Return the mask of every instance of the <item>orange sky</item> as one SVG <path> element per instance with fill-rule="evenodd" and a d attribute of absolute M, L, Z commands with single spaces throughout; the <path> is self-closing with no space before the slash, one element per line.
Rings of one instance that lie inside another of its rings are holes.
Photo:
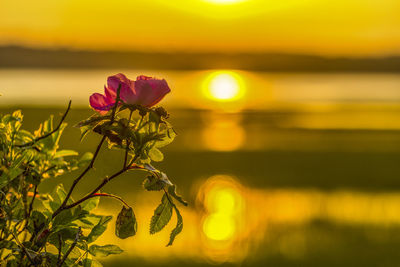
<path fill-rule="evenodd" d="M 235 51 L 248 52 L 257 51 L 299 53 L 312 53 L 326 55 L 338 55 L 355 56 L 400 54 L 400 0 L 244 0 L 222 4 L 214 0 L 100 0 L 92 1 L 74 0 L 0 0 L 0 44 L 14 44 L 45 47 L 71 47 L 81 49 L 110 49 L 172 51 Z"/>

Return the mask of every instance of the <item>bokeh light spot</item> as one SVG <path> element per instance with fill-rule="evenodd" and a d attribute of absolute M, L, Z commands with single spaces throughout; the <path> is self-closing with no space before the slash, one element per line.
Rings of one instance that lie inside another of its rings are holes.
<path fill-rule="evenodd" d="M 214 212 L 216 212 L 220 214 L 232 215 L 234 213 L 236 205 L 237 205 L 239 201 L 238 198 L 241 198 L 240 197 L 237 192 L 230 188 L 219 188 L 214 190 L 210 191 L 207 197 L 207 206 Z"/>
<path fill-rule="evenodd" d="M 204 222 L 203 226 L 203 230 L 207 237 L 214 240 L 219 240 L 219 241 L 231 239 L 234 234 L 236 229 L 235 225 L 235 221 L 232 217 L 225 214 L 218 213 L 214 213 L 214 214 L 209 215 Z"/>

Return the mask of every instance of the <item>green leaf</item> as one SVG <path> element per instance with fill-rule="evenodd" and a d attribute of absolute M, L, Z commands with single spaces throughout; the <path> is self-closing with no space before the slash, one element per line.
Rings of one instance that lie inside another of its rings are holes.
<path fill-rule="evenodd" d="M 173 185 L 168 188 L 168 193 L 178 201 L 185 206 L 189 205 L 188 204 L 182 197 L 183 196 L 178 195 L 176 191 L 176 185 Z"/>
<path fill-rule="evenodd" d="M 137 223 L 135 215 L 132 208 L 131 207 L 127 208 L 123 205 L 122 209 L 118 215 L 116 222 L 115 232 L 116 236 L 122 239 L 124 239 L 135 235 L 137 231 Z"/>
<path fill-rule="evenodd" d="M 123 252 L 123 250 L 117 246 L 115 245 L 106 245 L 102 246 L 98 245 L 91 245 L 88 252 L 94 256 L 99 256 L 104 257 L 113 254 L 119 254 Z"/>
<path fill-rule="evenodd" d="M 60 184 L 56 187 L 55 191 L 56 195 L 54 196 L 57 196 L 57 201 L 61 202 L 59 203 L 63 202 L 67 195 L 66 191 L 65 190 L 63 185 L 61 184 Z"/>
<path fill-rule="evenodd" d="M 46 224 L 46 217 L 44 214 L 37 210 L 33 210 L 29 219 L 29 223 L 27 227 L 30 233 L 34 233 L 36 235 Z"/>
<path fill-rule="evenodd" d="M 20 264 L 18 260 L 14 259 L 10 260 L 8 260 L 6 265 L 4 266 L 9 267 L 20 267 Z"/>
<path fill-rule="evenodd" d="M 5 185 L 10 181 L 18 176 L 23 173 L 23 170 L 19 168 L 12 168 L 12 169 L 6 172 L 5 170 L 2 175 L 0 177 L 0 187 L 4 186 Z"/>
<path fill-rule="evenodd" d="M 167 225 L 171 218 L 172 214 L 172 206 L 166 194 L 164 194 L 160 205 L 155 209 L 154 214 L 151 219 L 150 228 L 150 234 L 152 234 L 156 233 L 160 231 Z"/>
<path fill-rule="evenodd" d="M 94 127 L 89 125 L 84 126 L 80 127 L 80 133 L 81 131 L 80 140 L 81 142 L 85 137 Z"/>
<path fill-rule="evenodd" d="M 97 207 L 100 201 L 100 198 L 98 197 L 94 197 L 87 200 L 81 204 L 82 209 L 89 212 Z"/>
<path fill-rule="evenodd" d="M 69 156 L 77 156 L 78 154 L 78 152 L 71 150 L 60 150 L 55 153 L 54 158 L 57 158 Z"/>
<path fill-rule="evenodd" d="M 17 137 L 21 143 L 27 143 L 33 140 L 34 138 L 33 134 L 32 134 L 28 131 L 24 130 L 20 130 Z"/>
<path fill-rule="evenodd" d="M 59 213 L 55 218 L 53 224 L 54 226 L 59 225 L 69 225 L 74 218 L 73 217 L 72 212 L 69 208 L 68 210 L 64 210 Z"/>
<path fill-rule="evenodd" d="M 51 194 L 51 198 L 49 198 L 48 203 L 48 205 L 53 212 L 59 208 L 66 197 L 67 193 L 66 193 L 62 184 L 59 184 L 53 191 Z M 70 203 L 72 202 L 71 197 L 68 201 L 68 203 Z"/>
<path fill-rule="evenodd" d="M 89 234 L 87 238 L 87 242 L 90 243 L 94 242 L 100 235 L 102 235 L 107 228 L 108 221 L 109 222 L 112 218 L 112 216 L 100 216 L 99 215 L 100 219 L 97 225 L 94 226 L 92 230 Z"/>
<path fill-rule="evenodd" d="M 5 185 L 12 180 L 18 176 L 23 173 L 23 169 L 19 168 L 25 163 L 31 161 L 34 157 L 35 153 L 33 151 L 29 150 L 25 150 L 19 157 L 14 160 L 9 168 L 9 169 L 4 168 L 2 173 L 0 177 L 0 187 L 4 186 Z"/>
<path fill-rule="evenodd" d="M 160 148 L 165 146 L 173 142 L 176 136 L 176 133 L 174 129 L 168 123 L 168 127 L 165 131 L 165 136 L 160 140 L 156 142 L 155 147 Z"/>
<path fill-rule="evenodd" d="M 82 263 L 83 267 L 102 267 L 103 265 L 101 263 L 94 259 L 89 259 L 87 258 L 82 261 Z"/>
<path fill-rule="evenodd" d="M 153 147 L 149 150 L 148 154 L 151 160 L 154 161 L 159 162 L 163 160 L 164 158 L 163 154 L 158 148 L 154 147 Z"/>
<path fill-rule="evenodd" d="M 92 213 L 89 213 L 84 216 L 78 219 L 80 220 L 75 223 L 84 229 L 92 229 L 99 221 L 99 216 Z"/>
<path fill-rule="evenodd" d="M 52 135 L 38 141 L 37 143 L 42 149 L 42 151 L 46 151 L 50 156 L 54 156 L 55 153 L 58 147 L 59 141 L 62 133 L 66 127 L 67 125 L 66 123 L 62 123 L 59 128 L 58 131 L 54 132 Z M 35 136 L 37 137 L 42 136 L 52 131 L 53 129 L 53 120 L 54 116 L 51 115 L 50 118 L 40 125 L 39 129 L 35 132 Z"/>
<path fill-rule="evenodd" d="M 81 132 L 80 142 L 81 141 L 82 141 L 87 134 L 91 131 L 94 131 L 102 129 L 101 128 L 102 125 L 108 125 L 109 121 L 110 115 L 105 115 L 107 116 L 96 116 L 92 117 L 85 121 L 83 121 L 77 124 L 76 127 L 79 127 Z M 100 132 L 98 131 L 100 133 L 102 132 L 100 131 Z"/>
<path fill-rule="evenodd" d="M 148 191 L 159 191 L 163 189 L 165 184 L 159 179 L 153 175 L 149 175 L 144 181 L 143 183 L 143 187 Z"/>
<path fill-rule="evenodd" d="M 93 157 L 93 153 L 89 152 L 85 152 L 79 160 L 79 163 L 78 164 L 80 168 L 82 166 L 85 165 L 91 161 Z"/>
<path fill-rule="evenodd" d="M 15 242 L 7 240 L 1 240 L 0 243 L 0 249 L 17 249 L 18 247 L 18 246 Z"/>
<path fill-rule="evenodd" d="M 174 209 L 176 213 L 177 217 L 177 224 L 175 228 L 171 231 L 169 243 L 168 242 L 167 246 L 171 246 L 172 245 L 174 241 L 176 236 L 182 231 L 183 227 L 183 220 L 181 215 L 179 211 L 174 204 Z"/>
<path fill-rule="evenodd" d="M 80 122 L 73 127 L 80 127 L 88 125 L 95 125 L 99 122 L 101 121 L 110 119 L 112 117 L 109 115 L 100 116 L 96 115 L 93 115 L 87 119 Z"/>

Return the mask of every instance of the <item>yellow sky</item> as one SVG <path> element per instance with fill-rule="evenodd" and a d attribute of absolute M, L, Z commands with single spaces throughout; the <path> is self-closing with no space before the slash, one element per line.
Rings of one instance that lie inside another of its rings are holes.
<path fill-rule="evenodd" d="M 212 0 L 98 0 L 94 1 L 76 0 L 0 0 L 0 44 L 16 44 L 51 47 L 56 46 L 90 49 L 107 49 L 176 51 L 234 51 L 251 52 L 256 51 L 302 53 L 313 53 L 327 55 L 347 55 L 351 56 L 400 54 L 400 0 L 244 0 L 222 4 Z"/>

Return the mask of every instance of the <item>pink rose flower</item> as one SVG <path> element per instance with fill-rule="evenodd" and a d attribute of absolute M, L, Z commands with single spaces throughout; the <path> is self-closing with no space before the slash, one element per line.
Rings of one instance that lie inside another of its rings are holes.
<path fill-rule="evenodd" d="M 105 94 L 94 93 L 90 97 L 89 101 L 92 108 L 102 114 L 104 114 L 114 106 L 118 87 L 121 85 L 120 96 L 121 101 L 127 104 L 138 104 L 147 107 L 152 107 L 162 100 L 165 95 L 171 91 L 166 81 L 142 75 L 137 77 L 135 81 L 130 80 L 124 74 L 120 73 L 107 78 L 107 87 L 104 86 Z"/>

